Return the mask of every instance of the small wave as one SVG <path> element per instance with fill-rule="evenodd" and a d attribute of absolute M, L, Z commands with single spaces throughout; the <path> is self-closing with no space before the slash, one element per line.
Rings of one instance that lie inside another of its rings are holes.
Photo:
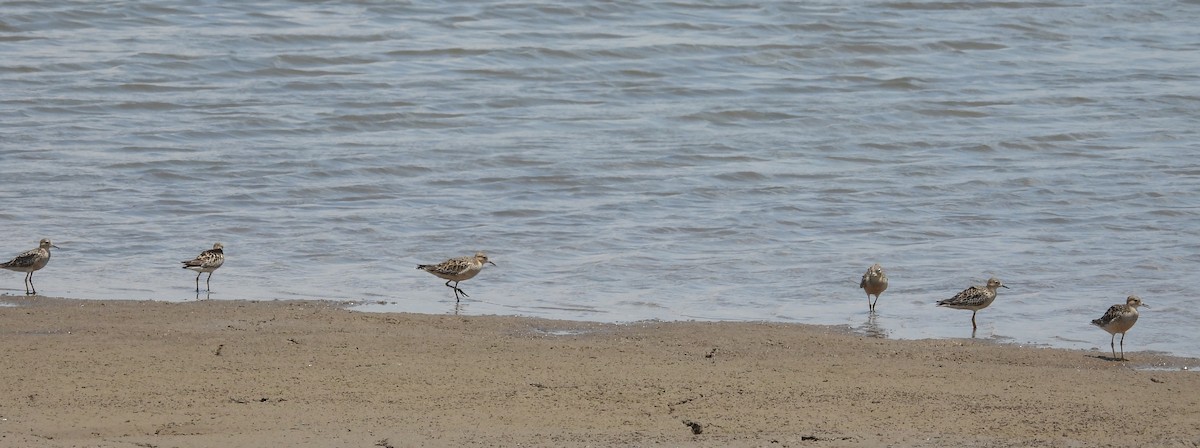
<path fill-rule="evenodd" d="M 923 115 L 937 117 L 977 118 L 982 118 L 991 116 L 991 114 L 985 112 L 964 110 L 946 109 L 919 109 L 914 112 Z"/>
<path fill-rule="evenodd" d="M 885 3 L 881 6 L 901 10 L 964 10 L 987 9 L 1026 9 L 1033 8 L 1037 9 L 1046 8 L 1067 7 L 1072 5 L 1049 2 L 971 2 L 923 2 L 919 3 L 911 2 L 895 2 Z"/>
<path fill-rule="evenodd" d="M 1006 45 L 989 42 L 963 41 L 943 41 L 934 45 L 935 47 L 940 46 L 948 47 L 953 50 L 961 51 L 974 50 L 1000 50 L 1010 48 Z"/>
<path fill-rule="evenodd" d="M 730 110 L 689 114 L 679 118 L 688 121 L 700 121 L 720 125 L 738 125 L 747 124 L 755 122 L 775 122 L 791 120 L 797 118 L 797 116 L 780 112 L 769 112 L 742 109 L 738 110 Z"/>

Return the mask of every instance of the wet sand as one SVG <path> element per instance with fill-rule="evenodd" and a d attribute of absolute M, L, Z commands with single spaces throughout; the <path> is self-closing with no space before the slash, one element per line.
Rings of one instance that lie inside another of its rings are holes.
<path fill-rule="evenodd" d="M 1130 334 L 1128 362 L 1109 361 L 1107 352 L 1018 347 L 971 340 L 894 341 L 851 334 L 839 328 L 787 324 L 686 322 L 616 325 L 510 317 L 359 313 L 329 302 L 202 302 L 87 301 L 0 296 L 17 307 L 0 307 L 4 367 L 0 372 L 0 447 L 193 447 L 620 446 L 851 447 L 1200 446 L 1200 360 L 1136 352 L 1136 329 Z M 1109 337 L 1098 329 L 1097 345 Z"/>

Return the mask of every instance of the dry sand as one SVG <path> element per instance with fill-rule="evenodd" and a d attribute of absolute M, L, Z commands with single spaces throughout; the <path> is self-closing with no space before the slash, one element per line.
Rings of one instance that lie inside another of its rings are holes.
<path fill-rule="evenodd" d="M 143 447 L 669 446 L 858 447 L 897 446 L 1199 446 L 1200 438 L 1200 360 L 1129 351 L 1130 362 L 1106 361 L 1104 352 L 1017 347 L 970 340 L 893 341 L 856 335 L 831 327 L 754 323 L 647 323 L 615 325 L 505 317 L 358 313 L 333 303 L 213 301 L 182 303 L 65 300 L 42 297 L 3 297 L 18 306 L 0 308 L 4 368 L 0 372 L 0 447 Z"/>

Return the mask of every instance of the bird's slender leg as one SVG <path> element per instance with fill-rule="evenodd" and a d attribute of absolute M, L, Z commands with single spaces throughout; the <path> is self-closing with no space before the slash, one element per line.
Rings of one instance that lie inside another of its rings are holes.
<path fill-rule="evenodd" d="M 206 289 L 207 291 L 211 291 L 211 278 L 212 272 L 210 272 L 209 275 L 206 280 Z"/>
<path fill-rule="evenodd" d="M 198 272 L 196 279 L 196 291 L 197 293 L 200 291 L 198 286 L 198 282 L 200 277 L 202 274 L 203 273 Z"/>
<path fill-rule="evenodd" d="M 470 297 L 466 293 L 457 287 L 459 282 L 455 281 L 455 285 L 450 285 L 451 280 L 448 280 L 445 284 L 446 286 L 454 289 L 456 298 L 456 304 L 460 299 L 460 294 L 464 297 Z"/>
<path fill-rule="evenodd" d="M 867 294 L 869 309 L 869 311 L 873 312 L 874 310 L 874 303 L 872 303 L 870 294 Z"/>
<path fill-rule="evenodd" d="M 973 330 L 977 329 L 976 321 L 975 318 L 977 311 L 973 311 L 972 318 L 972 322 Z"/>
<path fill-rule="evenodd" d="M 1115 333 L 1113 333 L 1110 342 L 1110 349 L 1112 350 L 1113 360 L 1117 360 L 1115 344 Z"/>
<path fill-rule="evenodd" d="M 1125 361 L 1126 359 L 1124 358 L 1123 351 L 1123 341 L 1125 334 L 1124 332 L 1120 334 L 1122 334 L 1122 338 L 1120 341 L 1120 346 L 1121 350 L 1120 355 L 1120 360 Z"/>
<path fill-rule="evenodd" d="M 33 284 L 32 279 L 33 272 L 32 271 L 28 273 L 26 278 L 27 284 L 26 295 L 36 295 L 36 289 Z"/>

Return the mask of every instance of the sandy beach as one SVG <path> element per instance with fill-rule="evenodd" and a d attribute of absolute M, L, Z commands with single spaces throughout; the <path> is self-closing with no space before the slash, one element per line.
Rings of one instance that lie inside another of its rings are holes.
<path fill-rule="evenodd" d="M 853 447 L 1200 446 L 1200 360 L 1138 352 L 1132 337 L 1128 363 L 1109 360 L 1107 351 L 1081 351 L 1007 346 L 967 339 L 900 341 L 871 338 L 831 327 L 756 323 L 645 323 L 617 325 L 493 316 L 472 317 L 352 312 L 333 302 L 219 301 L 176 303 L 137 301 L 88 301 L 7 296 L 0 300 L 17 306 L 0 307 L 5 365 L 0 371 L 0 447 L 153 447 L 658 446 Z M 1097 329 L 1097 343 L 1109 337 Z"/>

